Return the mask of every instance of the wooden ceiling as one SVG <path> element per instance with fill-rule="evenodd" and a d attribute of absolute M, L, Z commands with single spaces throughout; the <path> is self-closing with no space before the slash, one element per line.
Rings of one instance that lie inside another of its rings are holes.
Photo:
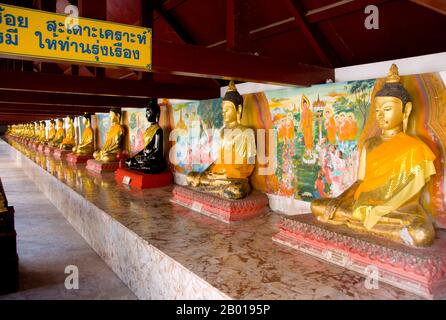
<path fill-rule="evenodd" d="M 51 118 L 71 114 L 80 114 L 85 111 L 98 112 L 105 111 L 112 106 L 129 107 L 143 107 L 149 97 L 189 99 L 204 99 L 220 97 L 220 89 L 229 79 L 279 84 L 312 85 L 334 78 L 334 68 L 446 51 L 446 1 L 441 0 L 194 0 L 52 0 L 5 0 L 1 2 L 62 13 L 66 5 L 73 4 L 79 6 L 80 16 L 144 26 L 153 28 L 153 72 L 148 73 L 122 69 L 113 69 L 57 63 L 0 59 L 0 124 Z M 364 8 L 368 5 L 376 5 L 379 9 L 379 30 L 367 30 L 364 26 L 365 15 Z"/>

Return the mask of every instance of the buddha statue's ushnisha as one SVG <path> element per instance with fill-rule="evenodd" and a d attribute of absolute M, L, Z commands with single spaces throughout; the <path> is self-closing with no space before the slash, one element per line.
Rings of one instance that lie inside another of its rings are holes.
<path fill-rule="evenodd" d="M 374 98 L 375 113 L 378 125 L 382 129 L 382 134 L 366 140 L 361 151 L 358 179 L 349 189 L 336 198 L 328 198 L 315 200 L 311 204 L 312 213 L 322 222 L 347 226 L 354 230 L 387 238 L 398 242 L 416 246 L 428 246 L 433 243 L 435 236 L 432 217 L 419 203 L 419 198 L 424 186 L 435 173 L 434 163 L 435 155 L 422 141 L 405 133 L 409 116 L 412 110 L 412 104 L 408 93 L 401 83 L 396 65 L 392 65 L 385 84 L 376 94 Z"/>
<path fill-rule="evenodd" d="M 51 143 L 53 140 L 56 134 L 55 123 L 55 122 L 52 118 L 49 122 L 49 126 L 48 135 L 46 141 L 47 144 Z"/>
<path fill-rule="evenodd" d="M 160 108 L 156 98 L 150 100 L 146 110 L 146 118 L 149 124 L 148 128 L 144 131 L 144 148 L 133 157 L 126 160 L 126 165 L 131 169 L 140 171 L 149 174 L 161 173 L 166 170 L 167 165 L 163 153 L 163 130 L 158 123 L 160 115 Z"/>
<path fill-rule="evenodd" d="M 60 144 L 59 148 L 62 150 L 72 150 L 72 148 L 76 145 L 75 136 L 74 119 L 72 116 L 68 116 L 66 119 L 68 126 L 65 133 L 65 137 L 64 138 Z"/>
<path fill-rule="evenodd" d="M 121 152 L 122 148 L 122 143 L 124 135 L 124 128 L 121 126 L 120 121 L 121 113 L 119 109 L 111 109 L 109 115 L 111 126 L 107 134 L 106 140 L 101 150 L 94 152 L 93 156 L 95 160 L 104 162 L 105 163 L 114 162 L 118 160 L 117 156 Z"/>
<path fill-rule="evenodd" d="M 73 153 L 77 154 L 78 155 L 92 155 L 94 151 L 94 133 L 92 128 L 91 127 L 91 116 L 88 112 L 83 115 L 83 120 L 82 120 L 85 128 L 84 129 L 82 135 L 81 142 L 72 149 Z"/>
<path fill-rule="evenodd" d="M 221 145 L 219 151 L 217 160 L 213 163 L 202 173 L 197 173 L 193 172 L 188 175 L 187 180 L 187 184 L 203 192 L 214 194 L 223 198 L 230 199 L 242 199 L 249 195 L 251 189 L 248 178 L 252 173 L 255 167 L 256 147 L 254 133 L 252 129 L 244 126 L 240 123 L 243 111 L 243 98 L 238 92 L 232 80 L 222 102 L 222 107 L 224 126 L 221 131 Z"/>
<path fill-rule="evenodd" d="M 53 139 L 49 145 L 51 147 L 57 148 L 62 142 L 64 140 L 65 134 L 64 124 L 63 119 L 58 119 L 57 122 L 57 130 Z"/>

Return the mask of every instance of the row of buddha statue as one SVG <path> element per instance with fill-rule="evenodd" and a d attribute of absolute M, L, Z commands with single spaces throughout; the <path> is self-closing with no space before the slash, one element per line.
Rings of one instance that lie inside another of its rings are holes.
<path fill-rule="evenodd" d="M 406 134 L 407 123 L 412 110 L 410 96 L 400 81 L 397 66 L 392 65 L 385 83 L 374 97 L 375 115 L 381 134 L 367 140 L 360 151 L 360 163 L 357 181 L 337 198 L 321 198 L 311 202 L 311 212 L 322 223 L 345 226 L 358 232 L 386 238 L 397 242 L 415 246 L 428 246 L 433 243 L 435 235 L 433 215 L 420 205 L 420 197 L 425 185 L 435 173 L 434 163 L 435 155 L 420 139 Z M 232 82 L 222 101 L 222 110 L 224 123 L 223 132 L 227 129 L 236 130 L 238 134 L 222 135 L 220 150 L 217 160 L 204 171 L 199 173 L 191 172 L 187 177 L 187 182 L 190 188 L 230 200 L 238 200 L 247 197 L 251 191 L 249 179 L 255 168 L 256 148 L 254 135 L 246 134 L 249 128 L 241 124 L 243 109 L 243 99 Z M 144 133 L 144 148 L 134 156 L 125 161 L 129 168 L 150 173 L 166 170 L 166 163 L 163 156 L 163 132 L 158 123 L 160 110 L 156 100 L 151 100 L 146 111 L 146 116 L 150 125 Z M 115 161 L 119 151 L 124 131 L 120 124 L 119 113 L 112 110 L 110 116 L 112 124 L 105 143 L 102 149 L 93 153 L 96 159 L 104 161 Z M 47 139 L 49 144 L 63 148 L 73 148 L 73 152 L 93 152 L 92 131 L 85 131 L 81 144 L 74 146 L 74 135 L 61 133 L 62 124 L 59 119 L 58 129 L 55 133 L 53 128 Z M 35 125 L 33 134 L 30 126 L 25 125 L 24 130 L 27 137 L 34 135 L 43 140 L 43 134 L 38 135 Z M 233 161 L 226 161 L 222 158 L 228 156 L 228 147 Z M 90 117 L 84 116 L 85 126 L 89 128 Z M 236 157 L 239 161 L 233 162 Z"/>
<path fill-rule="evenodd" d="M 71 115 L 66 118 L 67 128 L 64 128 L 64 119 L 57 119 L 57 130 L 55 120 L 50 120 L 48 134 L 46 134 L 46 123 L 45 121 L 9 126 L 6 134 L 17 137 L 22 138 L 35 143 L 45 145 L 51 148 L 62 150 L 69 151 L 76 155 L 85 156 L 90 156 L 96 160 L 105 163 L 117 162 L 122 151 L 123 140 L 125 132 L 124 128 L 120 123 L 121 113 L 119 109 L 115 108 L 110 110 L 109 117 L 111 125 L 104 144 L 100 150 L 95 151 L 94 142 L 94 132 L 91 126 L 91 115 L 87 113 L 83 115 L 82 119 L 84 127 L 80 142 L 76 143 L 74 123 L 74 119 Z M 146 117 L 149 125 L 144 134 L 144 147 L 141 151 L 131 158 L 124 161 L 129 168 L 150 174 L 164 171 L 167 167 L 163 152 L 163 132 L 158 123 L 160 115 L 160 108 L 156 99 L 150 99 L 146 111 Z"/>

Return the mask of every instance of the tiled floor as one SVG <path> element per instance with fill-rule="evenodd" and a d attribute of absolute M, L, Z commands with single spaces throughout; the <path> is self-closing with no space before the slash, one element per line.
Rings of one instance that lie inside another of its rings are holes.
<path fill-rule="evenodd" d="M 0 157 L 0 175 L 9 203 L 15 207 L 15 220 L 18 237 L 18 253 L 20 261 L 20 291 L 13 294 L 0 296 L 0 299 L 136 299 L 136 297 L 91 248 L 54 206 L 48 200 L 22 170 L 16 167 L 11 158 L 1 152 Z M 67 265 L 74 265 L 78 267 L 79 273 L 79 290 L 66 290 L 65 285 L 65 279 L 70 275 L 64 273 Z"/>

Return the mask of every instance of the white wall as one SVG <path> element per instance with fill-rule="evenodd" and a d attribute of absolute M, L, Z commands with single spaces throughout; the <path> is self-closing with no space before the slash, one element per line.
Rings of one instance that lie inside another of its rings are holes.
<path fill-rule="evenodd" d="M 375 63 L 366 64 L 340 68 L 335 69 L 335 81 L 339 82 L 370 79 L 381 78 L 386 76 L 392 63 L 396 63 L 399 69 L 400 75 L 420 74 L 425 73 L 438 72 L 446 72 L 446 52 L 434 54 L 402 59 L 391 60 Z M 445 74 L 443 73 L 443 81 L 445 78 Z"/>

